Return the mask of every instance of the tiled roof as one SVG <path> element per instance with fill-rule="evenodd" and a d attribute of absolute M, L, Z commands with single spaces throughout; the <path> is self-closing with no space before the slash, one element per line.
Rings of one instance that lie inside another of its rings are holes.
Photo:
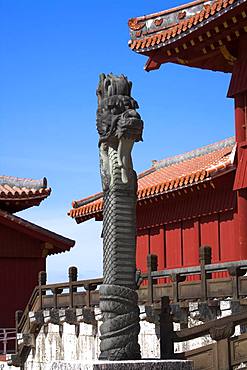
<path fill-rule="evenodd" d="M 28 221 L 4 211 L 0 211 L 0 223 L 8 226 L 15 229 L 32 236 L 32 237 L 41 241 L 41 242 L 48 243 L 50 246 L 48 250 L 48 255 L 64 252 L 69 250 L 75 245 L 75 241 L 53 232 L 49 230 L 34 224 Z"/>
<path fill-rule="evenodd" d="M 162 12 L 147 16 L 130 19 L 129 24 L 132 40 L 129 41 L 129 45 L 132 50 L 139 52 L 155 49 L 169 43 L 174 39 L 178 37 L 182 37 L 184 33 L 191 32 L 196 28 L 206 22 L 207 23 L 224 13 L 230 8 L 245 2 L 247 0 L 207 0 L 209 1 L 199 0 L 171 10 Z"/>
<path fill-rule="evenodd" d="M 138 201 L 159 196 L 165 193 L 171 192 L 207 181 L 234 168 L 235 141 L 233 137 L 211 145 L 206 146 L 190 152 L 163 160 L 154 162 L 152 167 L 138 176 Z M 78 222 L 80 222 L 100 215 L 103 209 L 103 205 L 102 192 L 73 203 L 73 207 L 68 214 Z"/>
<path fill-rule="evenodd" d="M 51 192 L 51 188 L 47 187 L 47 182 L 46 178 L 40 179 L 42 180 L 37 180 L 7 176 L 0 176 L 0 209 L 6 210 L 12 212 L 19 211 L 30 207 L 34 205 L 39 205 L 41 201 L 47 197 Z"/>

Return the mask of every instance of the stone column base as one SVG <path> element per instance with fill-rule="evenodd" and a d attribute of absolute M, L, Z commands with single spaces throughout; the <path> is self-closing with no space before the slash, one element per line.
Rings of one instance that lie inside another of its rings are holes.
<path fill-rule="evenodd" d="M 74 362 L 55 361 L 48 366 L 45 370 L 79 370 L 193 370 L 193 361 L 171 360 L 138 360 L 136 361 L 95 361 L 90 363 Z"/>

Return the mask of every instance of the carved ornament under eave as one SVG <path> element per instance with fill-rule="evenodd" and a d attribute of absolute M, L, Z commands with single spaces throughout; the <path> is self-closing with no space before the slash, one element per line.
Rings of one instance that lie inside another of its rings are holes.
<path fill-rule="evenodd" d="M 136 31 L 140 30 L 145 26 L 145 22 L 139 22 L 138 18 L 131 18 L 130 20 L 129 18 L 128 24 L 129 28 L 134 31 Z"/>
<path fill-rule="evenodd" d="M 206 11 L 210 11 L 211 9 L 211 8 L 210 4 L 207 4 L 203 5 L 204 10 Z"/>
<path fill-rule="evenodd" d="M 157 19 L 156 20 L 155 18 L 154 23 L 157 27 L 161 26 L 162 22 L 163 24 L 163 19 L 161 18 Z"/>
<path fill-rule="evenodd" d="M 179 12 L 177 16 L 179 20 L 184 19 L 186 15 L 186 11 L 182 11 L 180 12 Z"/>
<path fill-rule="evenodd" d="M 45 258 L 50 254 L 51 250 L 55 249 L 54 248 L 52 244 L 47 242 L 43 243 L 42 244 L 43 248 L 42 253 L 42 257 Z"/>

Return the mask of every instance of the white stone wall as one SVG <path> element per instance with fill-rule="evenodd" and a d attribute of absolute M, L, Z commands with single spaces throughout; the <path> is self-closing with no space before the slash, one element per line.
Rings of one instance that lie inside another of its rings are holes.
<path fill-rule="evenodd" d="M 59 325 L 48 324 L 48 331 L 46 335 L 43 328 L 36 339 L 36 349 L 31 352 L 26 363 L 25 370 L 43 370 L 45 365 L 56 361 L 75 362 L 89 361 L 97 360 L 99 353 L 99 333 L 98 328 L 88 324 L 80 323 L 80 332 L 78 338 L 75 333 L 75 326 L 64 323 L 62 337 L 59 333 Z M 154 324 L 147 323 L 146 321 L 141 321 L 141 330 L 139 338 L 140 345 L 143 358 L 159 358 L 159 341 L 156 335 L 155 336 Z"/>
<path fill-rule="evenodd" d="M 79 334 L 77 337 L 75 325 L 70 325 L 64 322 L 62 333 L 59 333 L 59 325 L 49 324 L 46 330 L 43 327 L 36 339 L 36 348 L 31 351 L 25 366 L 25 370 L 58 370 L 56 363 L 60 362 L 59 369 L 63 370 L 62 364 L 68 363 L 72 364 L 70 370 L 79 369 L 73 365 L 83 362 L 88 362 L 97 360 L 99 353 L 99 329 L 101 322 L 101 315 L 97 308 L 95 312 L 97 325 L 95 326 L 83 323 L 79 323 Z M 140 317 L 141 321 L 140 324 L 141 328 L 139 336 L 139 342 L 141 349 L 141 354 L 143 359 L 154 358 L 159 359 L 160 353 L 159 328 L 145 320 L 146 316 L 144 307 L 140 307 L 141 314 Z M 181 352 L 186 351 L 203 346 L 212 342 L 210 336 L 207 336 L 190 341 L 175 344 L 175 352 Z M 191 313 L 189 326 L 201 324 L 197 319 L 198 311 L 195 303 L 195 307 L 191 307 Z M 231 314 L 229 302 L 222 302 L 222 317 Z M 14 367 L 9 367 L 5 364 L 0 362 L 0 370 L 11 369 L 18 369 Z M 175 330 L 179 330 L 179 324 L 175 324 Z M 235 335 L 238 334 L 238 330 L 236 330 Z"/>
<path fill-rule="evenodd" d="M 95 335 L 95 328 L 91 325 L 80 323 L 80 332 L 77 338 L 75 331 L 75 326 L 64 323 L 63 326 L 63 334 L 60 336 L 58 325 L 48 324 L 48 329 L 46 334 L 42 328 L 36 340 L 36 349 L 31 352 L 26 363 L 25 369 L 30 370 L 42 370 L 45 368 L 45 364 L 50 364 L 56 361 L 63 361 L 73 363 L 77 361 L 89 361 L 97 359 L 99 348 L 99 342 L 98 335 Z"/>

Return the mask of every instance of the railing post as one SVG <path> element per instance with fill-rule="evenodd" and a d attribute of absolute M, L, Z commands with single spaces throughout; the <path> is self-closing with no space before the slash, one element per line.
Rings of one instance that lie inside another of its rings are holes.
<path fill-rule="evenodd" d="M 16 334 L 15 349 L 16 354 L 18 350 L 17 337 L 17 333 L 19 333 L 19 323 L 23 314 L 23 311 L 19 310 L 18 309 L 15 313 L 15 318 Z"/>
<path fill-rule="evenodd" d="M 161 303 L 160 324 L 160 358 L 163 359 L 170 359 L 174 358 L 174 353 L 173 332 L 173 322 L 172 317 L 170 313 L 170 306 L 169 297 L 165 296 L 161 297 Z"/>
<path fill-rule="evenodd" d="M 77 267 L 73 266 L 71 266 L 68 271 L 69 281 L 69 307 L 72 308 L 73 308 L 74 300 L 73 293 L 77 291 L 77 288 L 72 285 L 73 282 L 77 281 L 78 273 Z"/>
<path fill-rule="evenodd" d="M 88 284 L 84 284 L 84 288 L 86 291 L 86 306 L 89 307 L 91 306 L 91 285 L 90 283 Z"/>
<path fill-rule="evenodd" d="M 241 270 L 239 266 L 232 266 L 228 268 L 228 272 L 231 278 L 232 282 L 232 294 L 233 300 L 239 300 L 240 296 L 239 287 L 239 278 L 245 274 L 246 272 L 247 271 L 243 269 Z"/>
<path fill-rule="evenodd" d="M 147 257 L 147 261 L 148 279 L 148 303 L 151 304 L 153 303 L 154 299 L 154 294 L 153 289 L 154 281 L 153 283 L 152 273 L 153 271 L 157 271 L 158 262 L 158 258 L 157 255 L 148 254 Z"/>
<path fill-rule="evenodd" d="M 212 339 L 216 341 L 217 358 L 217 362 L 216 366 L 217 370 L 230 370 L 232 367 L 231 368 L 230 350 L 230 337 L 234 334 L 235 328 L 233 323 L 229 323 L 228 325 L 224 326 L 217 327 L 217 325 L 211 328 L 210 328 L 209 332 Z"/>
<path fill-rule="evenodd" d="M 5 329 L 3 329 L 3 354 L 5 355 L 7 352 L 7 330 Z"/>
<path fill-rule="evenodd" d="M 186 276 L 181 276 L 181 275 L 177 273 L 174 273 L 170 275 L 172 282 L 172 300 L 174 304 L 178 303 L 179 301 L 179 283 L 184 281 L 186 280 Z"/>
<path fill-rule="evenodd" d="M 206 272 L 205 265 L 210 264 L 211 264 L 212 257 L 211 248 L 210 246 L 201 246 L 200 249 L 199 254 L 199 258 L 201 270 L 201 300 L 202 302 L 206 302 L 208 297 L 207 296 L 207 278 L 211 277 Z"/>
<path fill-rule="evenodd" d="M 209 246 L 201 246 L 200 248 L 200 252 L 199 256 L 201 273 L 201 297 L 198 308 L 199 308 L 199 315 L 201 320 L 203 321 L 207 321 L 215 319 L 219 310 L 219 301 L 217 300 L 208 300 L 208 294 L 207 279 L 211 279 L 212 275 L 211 273 L 207 273 L 206 270 L 206 265 L 211 264 L 212 262 L 212 254 L 211 247 Z"/>
<path fill-rule="evenodd" d="M 46 285 L 47 279 L 47 275 L 45 271 L 40 271 L 38 276 L 39 292 L 39 308 L 41 311 L 43 307 L 42 296 L 46 294 L 46 292 L 41 290 L 43 289 L 40 287 Z"/>
<path fill-rule="evenodd" d="M 91 307 L 91 292 L 96 290 L 97 286 L 97 284 L 91 282 L 91 283 L 89 282 L 88 284 L 84 284 L 84 288 L 86 291 L 86 303 L 87 307 Z"/>
<path fill-rule="evenodd" d="M 223 339 L 216 342 L 217 354 L 218 370 L 229 370 L 231 369 L 230 352 L 229 338 L 225 338 L 227 339 Z"/>
<path fill-rule="evenodd" d="M 173 320 L 184 324 L 185 322 L 187 325 L 188 319 L 187 320 L 188 315 L 188 309 L 181 308 L 180 304 L 181 304 L 180 300 L 179 289 L 179 283 L 183 282 L 186 280 L 186 276 L 181 275 L 177 273 L 173 273 L 170 275 L 172 282 L 172 302 L 170 306 L 171 312 L 173 316 Z"/>
<path fill-rule="evenodd" d="M 228 272 L 231 278 L 232 286 L 232 293 L 231 308 L 232 314 L 236 314 L 241 312 L 241 311 L 245 309 L 242 305 L 241 307 L 240 299 L 239 282 L 240 277 L 244 275 L 247 271 L 243 269 L 239 269 L 241 268 L 237 266 L 232 266 L 228 268 Z M 247 325 L 240 325 L 240 332 L 241 334 L 246 333 L 247 329 Z"/>
<path fill-rule="evenodd" d="M 58 299 L 57 294 L 58 296 L 58 289 L 56 288 L 54 288 L 51 290 L 53 294 L 53 305 L 54 309 L 57 309 L 58 305 Z"/>

